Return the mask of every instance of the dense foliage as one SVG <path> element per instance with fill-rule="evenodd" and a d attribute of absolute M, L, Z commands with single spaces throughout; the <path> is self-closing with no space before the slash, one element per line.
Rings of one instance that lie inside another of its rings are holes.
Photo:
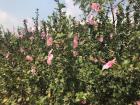
<path fill-rule="evenodd" d="M 123 6 L 123 2 L 115 3 L 115 7 L 117 8 L 117 12 L 112 12 L 113 5 L 111 0 L 110 8 L 106 8 L 107 4 L 93 17 L 96 24 L 90 24 L 86 23 L 85 16 L 81 22 L 70 16 L 69 17 L 61 10 L 66 7 L 57 0 L 58 8 L 51 16 L 49 16 L 47 21 L 42 21 L 42 25 L 40 29 L 38 27 L 38 9 L 37 9 L 35 18 L 33 18 L 35 25 L 35 30 L 31 31 L 27 25 L 27 21 L 23 20 L 24 28 L 18 29 L 18 35 L 15 34 L 8 31 L 5 33 L 1 27 L 0 32 L 0 104 L 5 105 L 133 105 L 140 100 L 140 13 L 140 8 L 139 0 L 132 1 L 132 0 L 127 1 L 127 5 Z M 103 70 L 102 66 L 112 59 L 116 59 L 116 63 L 111 68 Z M 87 1 L 90 3 L 93 1 L 87 0 L 81 0 L 81 5 Z M 85 14 L 89 12 L 90 8 L 84 10 Z M 77 37 L 78 42 L 73 41 L 74 37 Z M 112 14 L 113 18 L 110 18 L 109 14 Z M 84 5 L 85 9 L 89 5 Z M 52 38 L 48 42 L 48 37 Z M 52 61 L 48 61 L 49 56 Z M 104 2 L 98 2 L 102 4 Z"/>

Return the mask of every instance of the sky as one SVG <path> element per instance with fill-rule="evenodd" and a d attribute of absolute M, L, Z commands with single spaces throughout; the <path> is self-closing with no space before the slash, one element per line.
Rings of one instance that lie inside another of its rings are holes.
<path fill-rule="evenodd" d="M 55 9 L 57 6 L 56 2 L 53 0 L 0 0 L 0 24 L 1 24 L 6 28 L 12 29 L 13 27 L 22 26 L 23 22 L 22 24 L 23 19 L 27 19 L 28 23 L 31 24 L 32 24 L 32 17 L 36 16 L 35 15 L 35 11 L 38 7 L 40 16 L 39 15 L 40 20 L 45 19 L 47 19 L 47 16 L 51 15 L 54 10 L 55 12 Z M 74 6 L 72 0 L 61 0 L 59 1 L 65 3 L 66 7 L 66 10 L 67 14 L 78 17 L 79 16 L 81 12 L 78 6 Z"/>

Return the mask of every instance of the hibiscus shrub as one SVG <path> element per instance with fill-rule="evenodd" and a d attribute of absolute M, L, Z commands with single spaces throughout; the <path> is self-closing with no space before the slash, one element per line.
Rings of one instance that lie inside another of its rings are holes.
<path fill-rule="evenodd" d="M 58 5 L 58 11 L 54 12 L 52 16 L 49 16 L 47 21 L 43 21 L 40 30 L 38 27 L 38 8 L 36 12 L 36 18 L 33 18 L 36 27 L 32 30 L 30 30 L 25 19 L 23 22 L 25 27 L 17 30 L 18 33 L 4 32 L 2 27 L 0 30 L 0 103 L 3 105 L 130 105 L 139 104 L 140 96 L 140 33 L 139 29 L 140 25 L 138 20 L 140 19 L 139 10 L 134 8 L 137 4 L 130 2 L 126 7 L 132 6 L 133 13 L 134 16 L 130 18 L 129 14 L 129 8 L 123 9 L 121 3 L 115 5 L 118 10 L 116 16 L 116 24 L 112 22 L 106 9 L 101 9 L 101 5 L 94 3 L 86 19 L 85 18 L 80 22 L 70 16 L 68 17 L 62 10 L 65 6 L 57 1 Z M 96 17 L 94 13 L 97 13 Z"/>

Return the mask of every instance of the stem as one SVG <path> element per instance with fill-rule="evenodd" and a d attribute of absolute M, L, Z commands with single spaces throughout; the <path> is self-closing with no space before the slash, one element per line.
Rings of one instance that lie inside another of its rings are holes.
<path fill-rule="evenodd" d="M 113 6 L 110 0 L 109 2 L 111 9 L 112 16 L 113 22 L 112 21 L 113 27 L 114 30 L 113 30 L 115 33 L 115 18 L 113 8 Z"/>
<path fill-rule="evenodd" d="M 59 11 L 58 9 L 60 15 L 60 19 L 62 15 L 61 11 L 60 4 L 59 0 L 58 1 L 58 7 Z"/>

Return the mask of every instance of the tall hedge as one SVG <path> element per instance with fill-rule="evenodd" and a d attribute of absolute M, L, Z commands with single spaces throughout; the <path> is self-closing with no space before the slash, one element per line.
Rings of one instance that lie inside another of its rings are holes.
<path fill-rule="evenodd" d="M 140 29 L 140 22 L 139 24 L 140 17 L 138 12 L 139 10 L 135 4 L 129 2 L 125 9 L 121 3 L 115 5 L 118 10 L 117 14 L 113 14 L 117 17 L 114 24 L 108 15 L 108 11 L 103 8 L 97 14 L 94 18 L 97 23 L 96 25 L 91 25 L 87 23 L 85 19 L 87 15 L 80 22 L 71 16 L 68 17 L 62 10 L 65 6 L 58 1 L 55 2 L 58 3 L 58 7 L 52 15 L 48 17 L 47 21 L 42 21 L 41 29 L 38 28 L 39 11 L 37 9 L 35 18 L 33 18 L 35 25 L 35 30 L 30 31 L 26 20 L 23 21 L 24 27 L 17 30 L 18 34 L 7 31 L 3 31 L 3 28 L 0 28 L 0 104 L 3 105 L 133 105 L 140 100 Z M 103 70 L 103 65 L 115 58 L 116 62 L 111 68 Z M 73 40 L 76 34 L 78 38 L 78 46 L 73 48 Z M 48 35 L 53 39 L 53 43 L 48 46 Z M 54 56 L 52 58 L 51 64 L 47 64 L 49 56 L 49 54 Z M 100 38 L 104 38 L 101 41 Z"/>

